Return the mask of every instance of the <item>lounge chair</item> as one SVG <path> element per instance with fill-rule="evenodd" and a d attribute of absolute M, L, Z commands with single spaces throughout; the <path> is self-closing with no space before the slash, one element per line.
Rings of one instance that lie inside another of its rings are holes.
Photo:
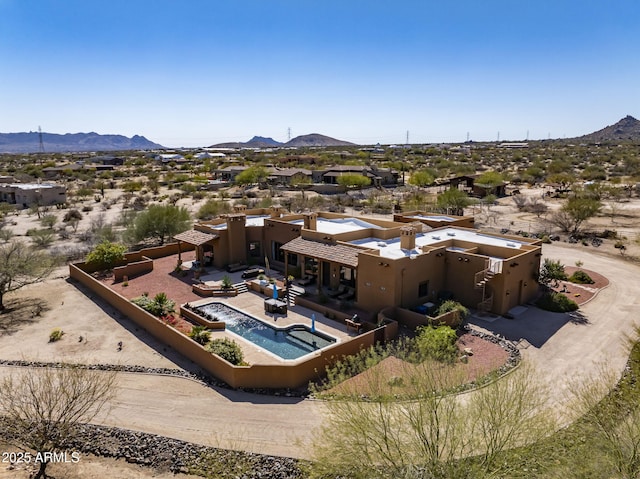
<path fill-rule="evenodd" d="M 343 294 L 337 297 L 338 300 L 343 301 L 347 301 L 352 299 L 355 297 L 355 293 L 354 289 L 350 288 L 348 288 L 348 290 Z"/>
<path fill-rule="evenodd" d="M 338 289 L 333 291 L 328 292 L 328 296 L 332 298 L 335 298 L 344 294 L 347 293 L 347 288 L 345 285 L 341 284 L 342 285 L 339 285 Z"/>
<path fill-rule="evenodd" d="M 311 276 L 312 277 L 301 278 L 303 279 L 298 280 L 298 284 L 302 286 L 307 286 L 315 282 L 315 277 Z"/>

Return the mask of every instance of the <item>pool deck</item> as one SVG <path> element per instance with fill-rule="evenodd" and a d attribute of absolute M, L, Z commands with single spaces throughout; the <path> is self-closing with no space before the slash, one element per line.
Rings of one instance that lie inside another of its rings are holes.
<path fill-rule="evenodd" d="M 286 316 L 280 314 L 264 313 L 264 301 L 267 297 L 258 293 L 249 291 L 235 297 L 221 298 L 205 298 L 189 303 L 195 306 L 215 302 L 226 304 L 274 326 L 283 328 L 294 324 L 301 324 L 310 327 L 312 314 L 315 314 L 315 324 L 316 330 L 336 338 L 340 342 L 354 337 L 354 332 L 348 332 L 346 325 L 327 318 L 321 313 L 296 305 L 288 307 L 288 312 Z M 271 353 L 267 352 L 248 341 L 231 332 L 226 331 L 212 331 L 211 339 L 226 337 L 236 341 L 243 350 L 245 361 L 251 364 L 288 364 L 307 359 L 307 355 L 295 360 L 285 360 Z"/>
<path fill-rule="evenodd" d="M 302 324 L 310 327 L 312 314 L 315 314 L 317 330 L 336 338 L 339 342 L 354 337 L 354 333 L 347 330 L 346 324 L 326 318 L 323 314 L 300 306 L 290 305 L 286 316 L 269 314 L 264 312 L 264 300 L 269 297 L 251 290 L 232 297 L 203 298 L 192 291 L 195 271 L 191 267 L 196 254 L 192 251 L 182 253 L 184 275 L 176 275 L 174 271 L 179 255 L 172 255 L 154 259 L 154 270 L 128 279 L 127 287 L 121 282 L 115 282 L 112 277 L 103 278 L 103 282 L 109 287 L 129 300 L 147 291 L 151 297 L 162 291 L 178 304 L 189 303 L 195 305 L 209 303 L 214 301 L 224 303 L 264 321 L 283 327 L 295 324 Z M 305 356 L 295 360 L 285 360 L 261 349 L 255 345 L 228 331 L 212 331 L 212 339 L 226 337 L 234 340 L 241 345 L 245 359 L 250 364 L 291 364 L 309 357 Z M 201 282 L 212 285 L 218 283 L 227 275 L 234 284 L 243 282 L 241 271 L 231 273 L 212 267 L 206 267 L 199 278 Z M 282 281 L 284 276 L 271 269 L 270 276 Z M 344 318 L 351 316 L 346 312 Z"/>

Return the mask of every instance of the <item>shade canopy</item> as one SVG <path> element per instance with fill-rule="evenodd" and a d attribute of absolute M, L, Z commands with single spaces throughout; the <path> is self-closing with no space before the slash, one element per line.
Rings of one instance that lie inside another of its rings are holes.
<path fill-rule="evenodd" d="M 174 240 L 180 241 L 196 246 L 200 246 L 220 237 L 216 234 L 212 234 L 206 233 L 192 229 L 179 234 L 173 236 Z"/>

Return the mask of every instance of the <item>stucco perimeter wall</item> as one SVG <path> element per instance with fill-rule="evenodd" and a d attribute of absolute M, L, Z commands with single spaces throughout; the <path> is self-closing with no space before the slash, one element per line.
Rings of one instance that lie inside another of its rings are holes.
<path fill-rule="evenodd" d="M 362 334 L 349 341 L 341 342 L 332 347 L 316 353 L 309 358 L 284 365 L 263 365 L 235 366 L 208 352 L 200 345 L 156 318 L 83 271 L 83 263 L 69 265 L 70 277 L 79 282 L 102 298 L 156 338 L 165 343 L 200 366 L 204 370 L 234 388 L 292 388 L 303 387 L 311 380 L 321 377 L 326 367 L 345 356 L 357 353 L 360 349 L 374 344 L 375 331 Z"/>
<path fill-rule="evenodd" d="M 143 259 L 140 261 L 130 262 L 126 265 L 113 268 L 114 277 L 115 281 L 119 281 L 123 279 L 124 276 L 131 277 L 142 274 L 150 272 L 153 270 L 153 260 L 149 258 L 143 256 Z"/>
<path fill-rule="evenodd" d="M 117 263 L 114 272 L 117 268 L 129 265 L 129 264 L 146 260 L 155 259 L 171 255 L 178 254 L 179 250 L 178 243 L 171 243 L 160 246 L 142 249 L 138 251 L 130 252 L 126 253 L 124 261 Z M 90 273 L 96 272 L 99 268 L 86 263 L 76 263 L 80 268 L 83 271 Z M 180 244 L 180 251 L 184 252 L 193 250 L 195 246 L 184 243 Z"/>
<path fill-rule="evenodd" d="M 394 321 L 411 329 L 414 330 L 419 327 L 431 324 L 436 325 L 443 325 L 452 326 L 457 323 L 457 312 L 451 311 L 437 317 L 433 318 L 403 308 L 393 307 L 385 308 L 378 313 L 378 320 L 389 320 Z"/>

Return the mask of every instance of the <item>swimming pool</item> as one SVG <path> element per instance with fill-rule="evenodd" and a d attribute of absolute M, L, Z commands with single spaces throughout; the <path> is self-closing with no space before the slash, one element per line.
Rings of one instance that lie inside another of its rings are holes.
<path fill-rule="evenodd" d="M 211 315 L 226 323 L 226 329 L 283 359 L 295 359 L 335 343 L 337 339 L 316 331 L 312 331 L 306 325 L 294 325 L 284 328 L 277 328 L 243 312 L 222 303 L 214 302 L 195 307 L 197 311 Z"/>

